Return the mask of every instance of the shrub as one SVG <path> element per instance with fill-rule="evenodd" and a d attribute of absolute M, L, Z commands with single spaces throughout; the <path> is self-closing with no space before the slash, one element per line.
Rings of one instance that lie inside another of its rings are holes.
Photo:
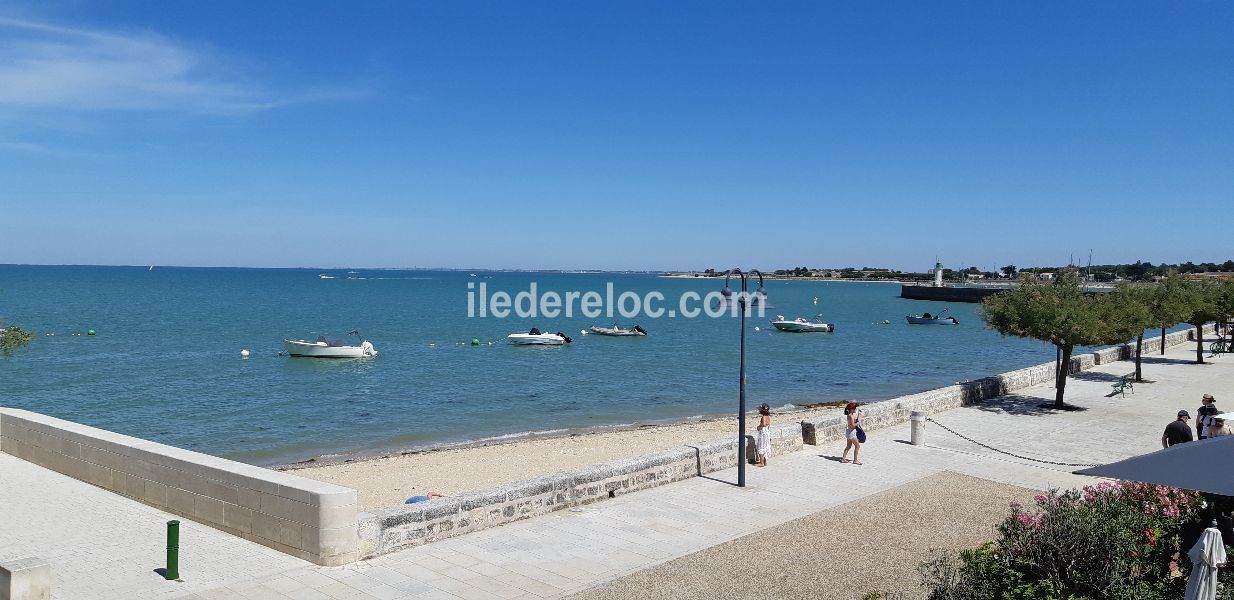
<path fill-rule="evenodd" d="M 1202 504 L 1198 493 L 1161 486 L 1126 482 L 1116 484 L 1104 483 L 1079 490 L 1055 491 L 1036 497 L 1031 511 L 1014 502 L 1009 515 L 998 527 L 998 540 L 977 549 L 964 551 L 959 558 L 942 557 L 924 564 L 920 570 L 931 600 L 1016 600 L 1032 598 L 1152 599 L 1180 597 L 1185 586 L 1182 568 L 1188 565 L 1181 548 L 1180 525 L 1195 518 Z"/>

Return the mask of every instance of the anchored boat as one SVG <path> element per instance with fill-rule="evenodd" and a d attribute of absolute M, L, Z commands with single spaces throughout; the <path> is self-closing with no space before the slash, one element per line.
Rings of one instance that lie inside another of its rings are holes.
<path fill-rule="evenodd" d="M 906 316 L 907 322 L 911 324 L 954 325 L 958 325 L 958 320 L 954 316 L 933 315 L 927 312 L 922 315 L 910 315 Z"/>
<path fill-rule="evenodd" d="M 786 320 L 782 315 L 778 315 L 776 320 L 772 321 L 772 324 L 777 330 L 787 332 L 834 332 L 834 324 L 818 322 L 812 322 L 802 317 L 792 320 Z"/>
<path fill-rule="evenodd" d="M 629 329 L 624 329 L 615 324 L 609 328 L 593 326 L 589 329 L 591 333 L 598 335 L 625 337 L 637 336 L 639 337 L 647 335 L 647 332 L 639 326 L 636 325 Z"/>
<path fill-rule="evenodd" d="M 360 338 L 360 344 L 355 346 L 346 344 L 339 340 L 329 340 L 323 335 L 312 341 L 299 339 L 295 340 L 285 339 L 284 341 L 288 354 L 293 357 L 334 358 L 364 358 L 375 357 L 378 353 L 370 342 L 360 337 L 359 332 L 353 330 L 350 334 Z"/>
<path fill-rule="evenodd" d="M 517 345 L 564 345 L 572 342 L 572 339 L 560 332 L 554 333 L 544 333 L 533 327 L 528 333 L 514 333 L 507 336 L 511 343 Z"/>

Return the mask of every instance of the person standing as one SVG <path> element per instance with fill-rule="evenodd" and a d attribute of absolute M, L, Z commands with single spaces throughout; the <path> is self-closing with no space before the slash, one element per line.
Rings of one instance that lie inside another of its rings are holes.
<path fill-rule="evenodd" d="M 1202 440 L 1211 436 L 1208 430 L 1212 426 L 1214 417 L 1220 412 L 1215 405 L 1215 398 L 1210 394 L 1204 394 L 1202 398 L 1202 406 L 1197 410 L 1196 425 L 1196 438 Z"/>
<path fill-rule="evenodd" d="M 847 457 L 849 450 L 853 449 L 853 458 L 852 463 L 858 465 L 862 464 L 859 459 L 859 453 L 862 442 L 860 441 L 861 413 L 858 403 L 850 402 L 844 409 L 847 421 L 846 437 L 847 441 L 845 449 L 842 455 L 841 463 L 846 463 L 850 462 Z"/>
<path fill-rule="evenodd" d="M 1163 448 L 1167 448 L 1182 443 L 1193 441 L 1191 430 L 1187 423 L 1190 418 L 1189 413 L 1185 410 L 1180 410 L 1177 414 L 1177 419 L 1166 426 L 1165 431 L 1161 439 Z"/>
<path fill-rule="evenodd" d="M 760 467 L 765 467 L 769 455 L 771 451 L 771 437 L 769 428 L 771 423 L 770 412 L 770 408 L 768 404 L 764 403 L 757 408 L 761 416 L 757 431 L 757 449 Z"/>

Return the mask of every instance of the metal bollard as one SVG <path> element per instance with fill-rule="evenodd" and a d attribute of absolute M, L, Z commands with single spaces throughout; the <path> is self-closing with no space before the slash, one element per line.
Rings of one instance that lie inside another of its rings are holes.
<path fill-rule="evenodd" d="M 179 520 L 172 520 L 167 522 L 167 550 L 166 569 L 164 574 L 165 580 L 175 580 L 179 579 L 178 568 L 178 558 L 179 524 Z"/>
<path fill-rule="evenodd" d="M 911 431 L 911 437 L 910 441 L 912 445 L 922 445 L 924 441 L 927 413 L 923 411 L 914 411 L 910 413 Z"/>

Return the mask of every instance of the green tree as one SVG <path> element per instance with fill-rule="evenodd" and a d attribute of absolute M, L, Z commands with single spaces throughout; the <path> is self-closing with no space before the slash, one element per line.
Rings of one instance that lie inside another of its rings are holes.
<path fill-rule="evenodd" d="M 1112 337 L 1115 333 L 1101 321 L 1107 308 L 1103 300 L 1084 293 L 1079 276 L 1073 269 L 1059 272 L 1054 281 L 1042 282 L 1026 277 L 1018 288 L 989 297 L 983 301 L 981 314 L 988 326 L 1003 335 L 1029 338 L 1048 342 L 1059 349 L 1063 368 L 1059 369 L 1056 385 L 1055 408 L 1065 408 L 1064 393 L 1074 347 L 1115 343 L 1118 339 Z"/>
<path fill-rule="evenodd" d="M 1165 355 L 1165 337 L 1167 328 L 1185 321 L 1189 315 L 1185 279 L 1175 271 L 1170 271 L 1162 284 L 1152 289 L 1152 293 L 1144 298 L 1150 314 L 1151 326 L 1160 329 L 1161 335 L 1160 354 Z"/>
<path fill-rule="evenodd" d="M 1107 338 L 1126 341 L 1133 337 L 1136 339 L 1135 363 L 1135 382 L 1142 382 L 1141 359 L 1144 333 L 1146 329 L 1154 324 L 1149 309 L 1152 293 L 1151 289 L 1134 287 L 1128 284 L 1123 284 L 1116 287 L 1114 291 L 1101 297 L 1102 301 L 1098 303 L 1104 315 L 1100 316 L 1102 322 L 1109 330 Z"/>
<path fill-rule="evenodd" d="M 6 356 L 10 355 L 18 349 L 30 343 L 33 337 L 32 333 L 16 326 L 11 325 L 6 327 L 0 321 L 0 353 Z"/>
<path fill-rule="evenodd" d="M 1182 320 L 1196 328 L 1196 364 L 1203 364 L 1203 325 L 1211 321 L 1215 321 L 1223 316 L 1220 304 L 1221 289 L 1216 285 L 1207 281 L 1187 281 L 1184 286 L 1184 304 L 1186 308 L 1186 317 Z"/>

